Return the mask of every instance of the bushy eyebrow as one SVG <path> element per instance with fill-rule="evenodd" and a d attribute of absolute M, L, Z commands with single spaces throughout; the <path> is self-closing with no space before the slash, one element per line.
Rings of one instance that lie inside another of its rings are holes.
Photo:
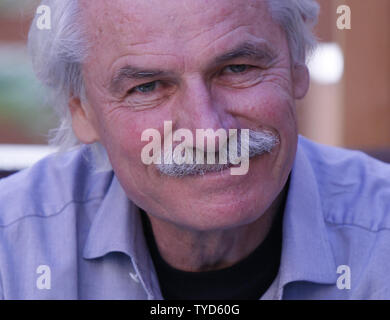
<path fill-rule="evenodd" d="M 258 61 L 262 61 L 266 63 L 269 63 L 273 61 L 276 55 L 275 52 L 271 47 L 265 40 L 261 42 L 245 42 L 240 44 L 230 51 L 219 56 L 214 59 L 213 65 L 220 65 L 235 59 L 242 58 L 250 58 Z"/>
<path fill-rule="evenodd" d="M 274 51 L 266 41 L 262 41 L 260 42 L 244 42 L 240 44 L 233 49 L 214 58 L 209 68 L 212 68 L 221 65 L 238 58 L 248 58 L 268 64 L 272 62 L 276 56 Z M 109 86 L 111 92 L 118 92 L 121 90 L 121 86 L 124 80 L 135 80 L 146 79 L 150 80 L 157 77 L 172 77 L 174 73 L 169 71 L 141 69 L 130 65 L 126 65 L 117 71 L 111 81 Z"/>

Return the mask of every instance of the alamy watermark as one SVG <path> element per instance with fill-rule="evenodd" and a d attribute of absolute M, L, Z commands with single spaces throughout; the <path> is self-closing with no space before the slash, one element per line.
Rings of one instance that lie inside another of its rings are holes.
<path fill-rule="evenodd" d="M 218 172 L 230 168 L 230 175 L 245 175 L 249 169 L 249 159 L 255 156 L 271 152 L 279 142 L 277 135 L 269 131 L 257 131 L 246 129 L 228 129 L 230 130 L 220 129 L 215 131 L 211 129 L 196 129 L 195 140 L 191 130 L 187 129 L 179 129 L 173 132 L 172 127 L 172 121 L 164 121 L 164 131 L 163 148 L 162 145 L 162 139 L 159 131 L 155 129 L 146 129 L 141 136 L 141 141 L 149 143 L 142 148 L 141 155 L 141 160 L 146 165 L 150 165 L 154 164 L 161 173 L 166 175 L 178 177 L 190 175 L 201 175 L 211 172 Z M 218 151 L 216 151 L 216 142 L 218 138 Z"/>
<path fill-rule="evenodd" d="M 36 24 L 38 29 L 43 30 L 51 30 L 51 8 L 46 5 L 41 5 L 37 7 L 36 13 L 38 16 Z M 347 5 L 339 5 L 336 12 L 339 16 L 336 22 L 337 28 L 340 30 L 351 29 L 351 8 Z"/>
<path fill-rule="evenodd" d="M 43 30 L 51 30 L 51 8 L 46 5 L 41 5 L 37 7 L 36 13 L 38 16 L 36 24 L 38 29 Z M 341 5 L 337 7 L 337 13 L 339 16 L 336 22 L 337 28 L 341 30 L 347 29 L 350 30 L 351 28 L 351 8 L 347 5 Z"/>
<path fill-rule="evenodd" d="M 36 283 L 37 289 L 42 290 L 50 290 L 51 288 L 51 270 L 49 266 L 47 265 L 39 265 L 36 270 L 36 272 L 39 276 L 37 278 Z"/>
<path fill-rule="evenodd" d="M 340 275 L 337 279 L 337 283 L 336 284 L 338 289 L 341 290 L 350 290 L 351 288 L 351 270 L 349 266 L 347 265 L 339 265 L 337 268 L 337 274 L 341 274 Z"/>
<path fill-rule="evenodd" d="M 41 30 L 51 30 L 51 10 L 49 6 L 45 5 L 41 5 L 37 8 L 36 12 L 38 16 L 37 19 L 36 24 L 38 29 Z"/>
<path fill-rule="evenodd" d="M 350 30 L 351 28 L 351 10 L 349 6 L 347 5 L 339 5 L 337 9 L 337 14 L 339 14 L 339 16 L 336 22 L 337 27 L 339 30 L 343 30 L 345 29 Z"/>

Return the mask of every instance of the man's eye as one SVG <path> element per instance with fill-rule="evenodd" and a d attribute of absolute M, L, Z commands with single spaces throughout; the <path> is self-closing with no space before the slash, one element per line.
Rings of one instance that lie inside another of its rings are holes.
<path fill-rule="evenodd" d="M 157 81 L 153 81 L 155 82 L 152 82 L 140 85 L 136 87 L 131 90 L 130 89 L 130 93 L 136 92 L 141 93 L 149 93 L 154 91 L 157 87 Z"/>
<path fill-rule="evenodd" d="M 242 73 L 248 70 L 250 66 L 246 65 L 230 65 L 225 68 L 226 71 L 233 73 Z"/>

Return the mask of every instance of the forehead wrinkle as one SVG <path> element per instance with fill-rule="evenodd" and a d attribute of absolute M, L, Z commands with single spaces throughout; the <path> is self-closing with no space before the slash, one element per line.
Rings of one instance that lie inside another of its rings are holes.
<path fill-rule="evenodd" d="M 215 65 L 219 65 L 237 58 L 246 57 L 251 58 L 268 63 L 272 62 L 275 59 L 276 55 L 274 51 L 268 43 L 264 40 L 260 41 L 261 42 L 247 41 L 239 44 L 233 49 L 214 58 L 213 62 L 208 64 L 210 69 Z M 110 83 L 110 89 L 114 92 L 118 91 L 122 82 L 127 79 L 133 80 L 144 79 L 149 79 L 157 77 L 172 77 L 175 72 L 155 69 L 142 69 L 130 65 L 126 65 L 118 70 L 115 74 Z M 156 54 L 154 55 L 158 56 L 160 55 Z"/>
<path fill-rule="evenodd" d="M 158 36 L 162 30 L 161 25 L 152 23 L 158 18 L 164 18 L 164 29 L 168 27 L 172 24 L 180 25 L 180 28 L 175 29 L 177 33 L 176 35 L 183 34 L 187 31 L 196 32 L 208 31 L 220 23 L 225 21 L 230 16 L 241 16 L 241 11 L 235 6 L 218 6 L 218 1 L 211 1 L 206 5 L 197 2 L 193 3 L 184 0 L 178 4 L 178 8 L 172 10 L 167 14 L 162 15 L 164 8 L 158 8 L 157 1 L 149 0 L 138 1 L 126 0 L 109 1 L 105 0 L 95 0 L 93 6 L 89 1 L 81 0 L 84 3 L 83 7 L 88 9 L 88 19 L 94 22 L 90 27 L 90 31 L 96 36 L 94 40 L 98 40 L 103 33 L 110 38 L 112 34 L 112 28 L 119 33 L 125 33 L 130 26 L 133 31 L 142 31 L 146 22 L 148 29 L 148 34 Z M 247 12 L 249 8 L 253 8 L 257 7 L 259 0 L 242 0 L 234 2 L 241 3 L 241 8 Z M 148 12 L 147 19 L 143 19 L 137 15 L 146 11 Z M 187 10 L 188 14 L 184 14 L 180 10 L 181 6 L 185 7 L 190 6 Z M 124 6 L 127 1 L 132 4 Z M 138 39 L 135 42 L 143 41 Z M 192 23 L 188 24 L 189 20 Z M 200 31 L 199 28 L 204 28 Z M 173 32 L 173 29 L 168 32 Z M 252 9 L 252 15 L 254 10 Z"/>
<path fill-rule="evenodd" d="M 233 11 L 229 8 L 224 8 L 224 14 L 215 15 L 219 19 L 214 20 L 213 27 L 210 26 L 210 24 L 201 24 L 201 26 L 204 26 L 204 30 L 198 32 L 193 35 L 192 34 L 190 39 L 197 38 L 201 38 L 202 34 L 205 34 L 204 39 L 201 39 L 198 41 L 209 42 L 211 43 L 205 48 L 199 48 L 201 52 L 208 50 L 210 46 L 214 46 L 216 41 L 222 40 L 224 42 L 223 38 L 230 35 L 238 29 L 243 27 L 247 27 L 252 24 L 245 25 L 245 20 L 243 25 L 239 20 L 240 25 L 228 30 L 223 30 L 225 29 L 222 24 L 226 17 L 226 15 L 239 14 L 239 10 Z M 132 50 L 127 47 L 129 46 L 135 48 L 140 49 L 140 52 L 137 54 L 133 52 L 131 55 L 144 55 L 144 52 L 141 52 L 144 46 L 148 47 L 148 52 L 154 44 L 155 37 L 148 33 L 148 39 L 143 39 L 139 37 L 130 38 L 126 38 L 122 41 L 117 41 L 112 38 L 112 34 L 108 37 L 99 37 L 95 40 L 99 41 L 98 47 L 102 47 L 103 40 L 108 41 L 111 39 L 112 43 L 109 44 L 113 51 L 120 52 L 126 57 Z M 128 12 L 125 9 L 126 13 L 118 11 L 118 14 L 121 18 L 118 24 L 128 26 L 132 25 L 136 28 L 137 24 L 139 29 L 142 25 L 142 21 L 137 20 L 136 13 L 132 10 Z M 192 60 L 195 56 L 188 55 L 180 57 L 180 65 L 184 64 L 181 69 L 183 70 L 187 70 L 186 66 L 194 65 Z M 257 12 L 261 12 L 257 9 L 264 8 L 264 7 L 260 5 L 264 1 L 253 1 L 247 0 L 247 2 L 251 8 L 249 15 L 253 17 L 255 7 Z M 114 18 L 112 12 L 105 14 L 101 12 L 99 14 L 100 17 L 105 17 L 105 19 L 107 27 L 112 26 L 112 19 Z M 223 34 L 216 37 L 211 33 L 210 37 L 208 33 L 215 30 L 216 26 L 219 26 L 221 23 L 221 27 L 220 31 L 223 31 Z M 244 51 L 244 50 L 239 54 L 242 56 L 249 56 L 249 50 Z M 211 55 L 209 54 L 203 55 L 199 54 L 195 54 L 198 58 L 195 59 L 197 60 L 203 56 L 203 58 Z M 109 88 L 111 78 L 110 80 L 104 77 L 106 81 L 103 80 Z M 111 57 L 106 59 L 111 61 L 107 61 L 107 65 L 113 65 Z M 103 0 L 99 0 L 98 3 L 108 3 L 108 1 Z M 182 40 L 172 36 L 172 40 L 177 41 Z M 158 56 L 163 55 L 163 53 L 159 54 L 155 53 L 147 53 Z M 130 34 L 137 34 L 134 29 Z M 115 61 L 119 61 L 117 57 L 114 57 Z M 155 6 L 153 11 L 158 12 Z M 214 47 L 214 54 L 216 51 L 217 47 Z M 177 57 L 177 54 L 167 54 L 172 55 Z M 232 59 L 233 54 L 231 53 L 230 59 Z M 110 66 L 106 69 L 112 70 Z M 183 1 L 183 4 L 187 4 L 187 2 Z M 95 59 L 95 64 L 99 61 Z M 186 42 L 188 43 L 189 41 L 187 37 Z M 104 26 L 101 30 L 105 30 Z M 108 32 L 106 32 L 106 36 L 108 36 Z M 108 45 L 104 42 L 104 46 Z M 211 2 L 216 5 L 216 2 Z M 108 72 L 112 75 L 114 73 Z M 160 26 L 159 30 L 162 31 Z M 148 1 L 145 1 L 145 5 Z M 118 8 L 118 5 L 114 6 Z M 185 17 L 180 16 L 179 17 L 183 18 Z M 198 20 L 202 22 L 202 19 Z M 93 58 L 96 55 L 92 55 Z M 197 62 L 201 63 L 201 61 L 197 61 Z M 159 68 L 158 64 L 156 67 Z M 134 2 L 138 3 L 137 1 Z M 253 54 L 250 55 L 254 56 Z"/>

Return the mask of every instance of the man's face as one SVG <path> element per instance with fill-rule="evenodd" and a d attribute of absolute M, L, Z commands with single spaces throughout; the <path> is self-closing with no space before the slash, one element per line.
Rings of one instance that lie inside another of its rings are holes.
<path fill-rule="evenodd" d="M 279 26 L 272 21 L 265 1 L 257 0 L 172 0 L 168 1 L 146 0 L 89 1 L 83 0 L 82 5 L 91 47 L 89 57 L 83 67 L 88 102 L 84 107 L 96 136 L 105 147 L 115 172 L 128 197 L 152 215 L 188 228 L 197 230 L 226 229 L 252 222 L 266 212 L 282 190 L 288 177 L 296 153 L 297 135 L 294 98 L 305 94 L 308 79 L 295 76 L 285 36 Z M 190 129 L 195 137 L 195 129 L 239 129 L 268 130 L 277 135 L 280 141 L 271 153 L 251 158 L 247 175 L 232 176 L 229 169 L 221 173 L 210 173 L 203 176 L 188 176 L 177 178 L 161 175 L 155 165 L 145 165 L 141 159 L 141 151 L 147 143 L 141 141 L 142 131 L 151 128 L 159 130 L 164 141 L 164 121 L 172 121 L 173 130 L 181 128 Z M 76 133 L 84 131 L 74 124 Z"/>

